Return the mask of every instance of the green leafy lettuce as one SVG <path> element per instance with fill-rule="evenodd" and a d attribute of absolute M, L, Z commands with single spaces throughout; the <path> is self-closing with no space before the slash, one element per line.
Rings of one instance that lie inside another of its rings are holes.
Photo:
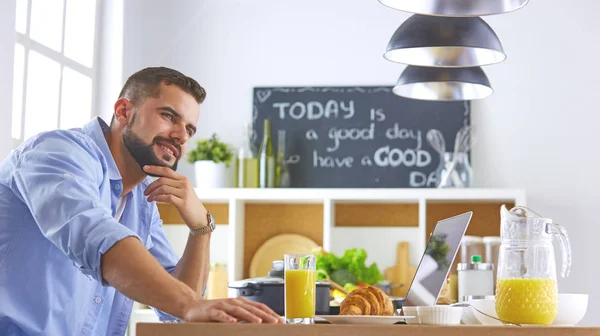
<path fill-rule="evenodd" d="M 328 279 L 331 274 L 338 270 L 349 270 L 354 276 L 358 284 L 366 284 L 373 285 L 383 281 L 383 276 L 376 263 L 373 263 L 369 266 L 366 265 L 367 254 L 365 250 L 360 248 L 353 248 L 345 251 L 343 255 L 339 257 L 332 253 L 321 253 L 317 255 L 316 265 L 318 276 L 320 280 Z M 347 284 L 343 283 L 339 284 L 343 286 Z"/>

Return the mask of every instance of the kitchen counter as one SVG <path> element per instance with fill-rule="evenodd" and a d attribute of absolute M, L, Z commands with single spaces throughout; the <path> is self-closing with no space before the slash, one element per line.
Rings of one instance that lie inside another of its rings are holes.
<path fill-rule="evenodd" d="M 246 336 L 337 336 L 365 336 L 369 335 L 388 336 L 408 335 L 413 336 L 502 336 L 506 335 L 515 336 L 555 336 L 564 335 L 575 336 L 600 335 L 600 327 L 525 327 L 503 326 L 436 326 L 414 325 L 336 325 L 326 324 L 304 325 L 262 325 L 240 324 L 204 323 L 183 323 L 179 324 L 149 323 L 138 323 L 136 336 L 190 336 L 194 335 L 211 336 L 237 335 Z"/>

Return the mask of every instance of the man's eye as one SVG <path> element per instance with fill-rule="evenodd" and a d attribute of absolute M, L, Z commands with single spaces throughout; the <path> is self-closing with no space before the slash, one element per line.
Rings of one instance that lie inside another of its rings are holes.
<path fill-rule="evenodd" d="M 189 136 L 192 136 L 192 132 L 193 133 L 191 129 L 187 129 L 187 132 Z"/>
<path fill-rule="evenodd" d="M 171 114 L 165 113 L 162 115 L 172 121 L 174 120 L 174 118 Z"/>

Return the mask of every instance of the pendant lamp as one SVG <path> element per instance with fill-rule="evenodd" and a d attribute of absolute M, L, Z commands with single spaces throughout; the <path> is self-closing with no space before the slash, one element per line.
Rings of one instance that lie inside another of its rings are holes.
<path fill-rule="evenodd" d="M 415 14 L 407 19 L 396 31 L 389 41 L 384 57 L 388 60 L 394 62 L 419 66 L 442 67 L 468 67 L 488 65 L 504 61 L 506 57 L 501 43 L 498 37 L 489 25 L 482 19 L 478 17 L 459 18 L 451 17 L 438 17 Z M 417 2 L 422 0 L 413 0 Z"/>
<path fill-rule="evenodd" d="M 461 68 L 439 68 L 412 66 L 408 65 L 404 70 L 393 89 L 394 94 L 407 98 L 425 100 L 448 101 L 459 101 L 481 99 L 490 96 L 493 92 L 489 81 L 483 70 L 479 67 Z"/>
<path fill-rule="evenodd" d="M 380 3 L 393 9 L 413 13 L 435 16 L 472 17 L 500 14 L 511 12 L 519 9 L 525 6 L 529 0 L 379 0 Z"/>

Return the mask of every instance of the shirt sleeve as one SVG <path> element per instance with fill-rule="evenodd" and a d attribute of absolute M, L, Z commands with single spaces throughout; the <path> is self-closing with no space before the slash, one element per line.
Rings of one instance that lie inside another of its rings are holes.
<path fill-rule="evenodd" d="M 103 280 L 101 269 L 101 256 L 117 242 L 129 236 L 134 236 L 140 239 L 133 231 L 117 222 L 112 216 L 112 210 L 100 201 L 100 189 L 103 182 L 103 157 L 98 148 L 83 137 L 67 131 L 54 131 L 41 134 L 22 150 L 15 165 L 11 187 L 14 193 L 25 203 L 43 235 L 65 254 L 85 274 L 107 286 L 107 282 Z"/>

